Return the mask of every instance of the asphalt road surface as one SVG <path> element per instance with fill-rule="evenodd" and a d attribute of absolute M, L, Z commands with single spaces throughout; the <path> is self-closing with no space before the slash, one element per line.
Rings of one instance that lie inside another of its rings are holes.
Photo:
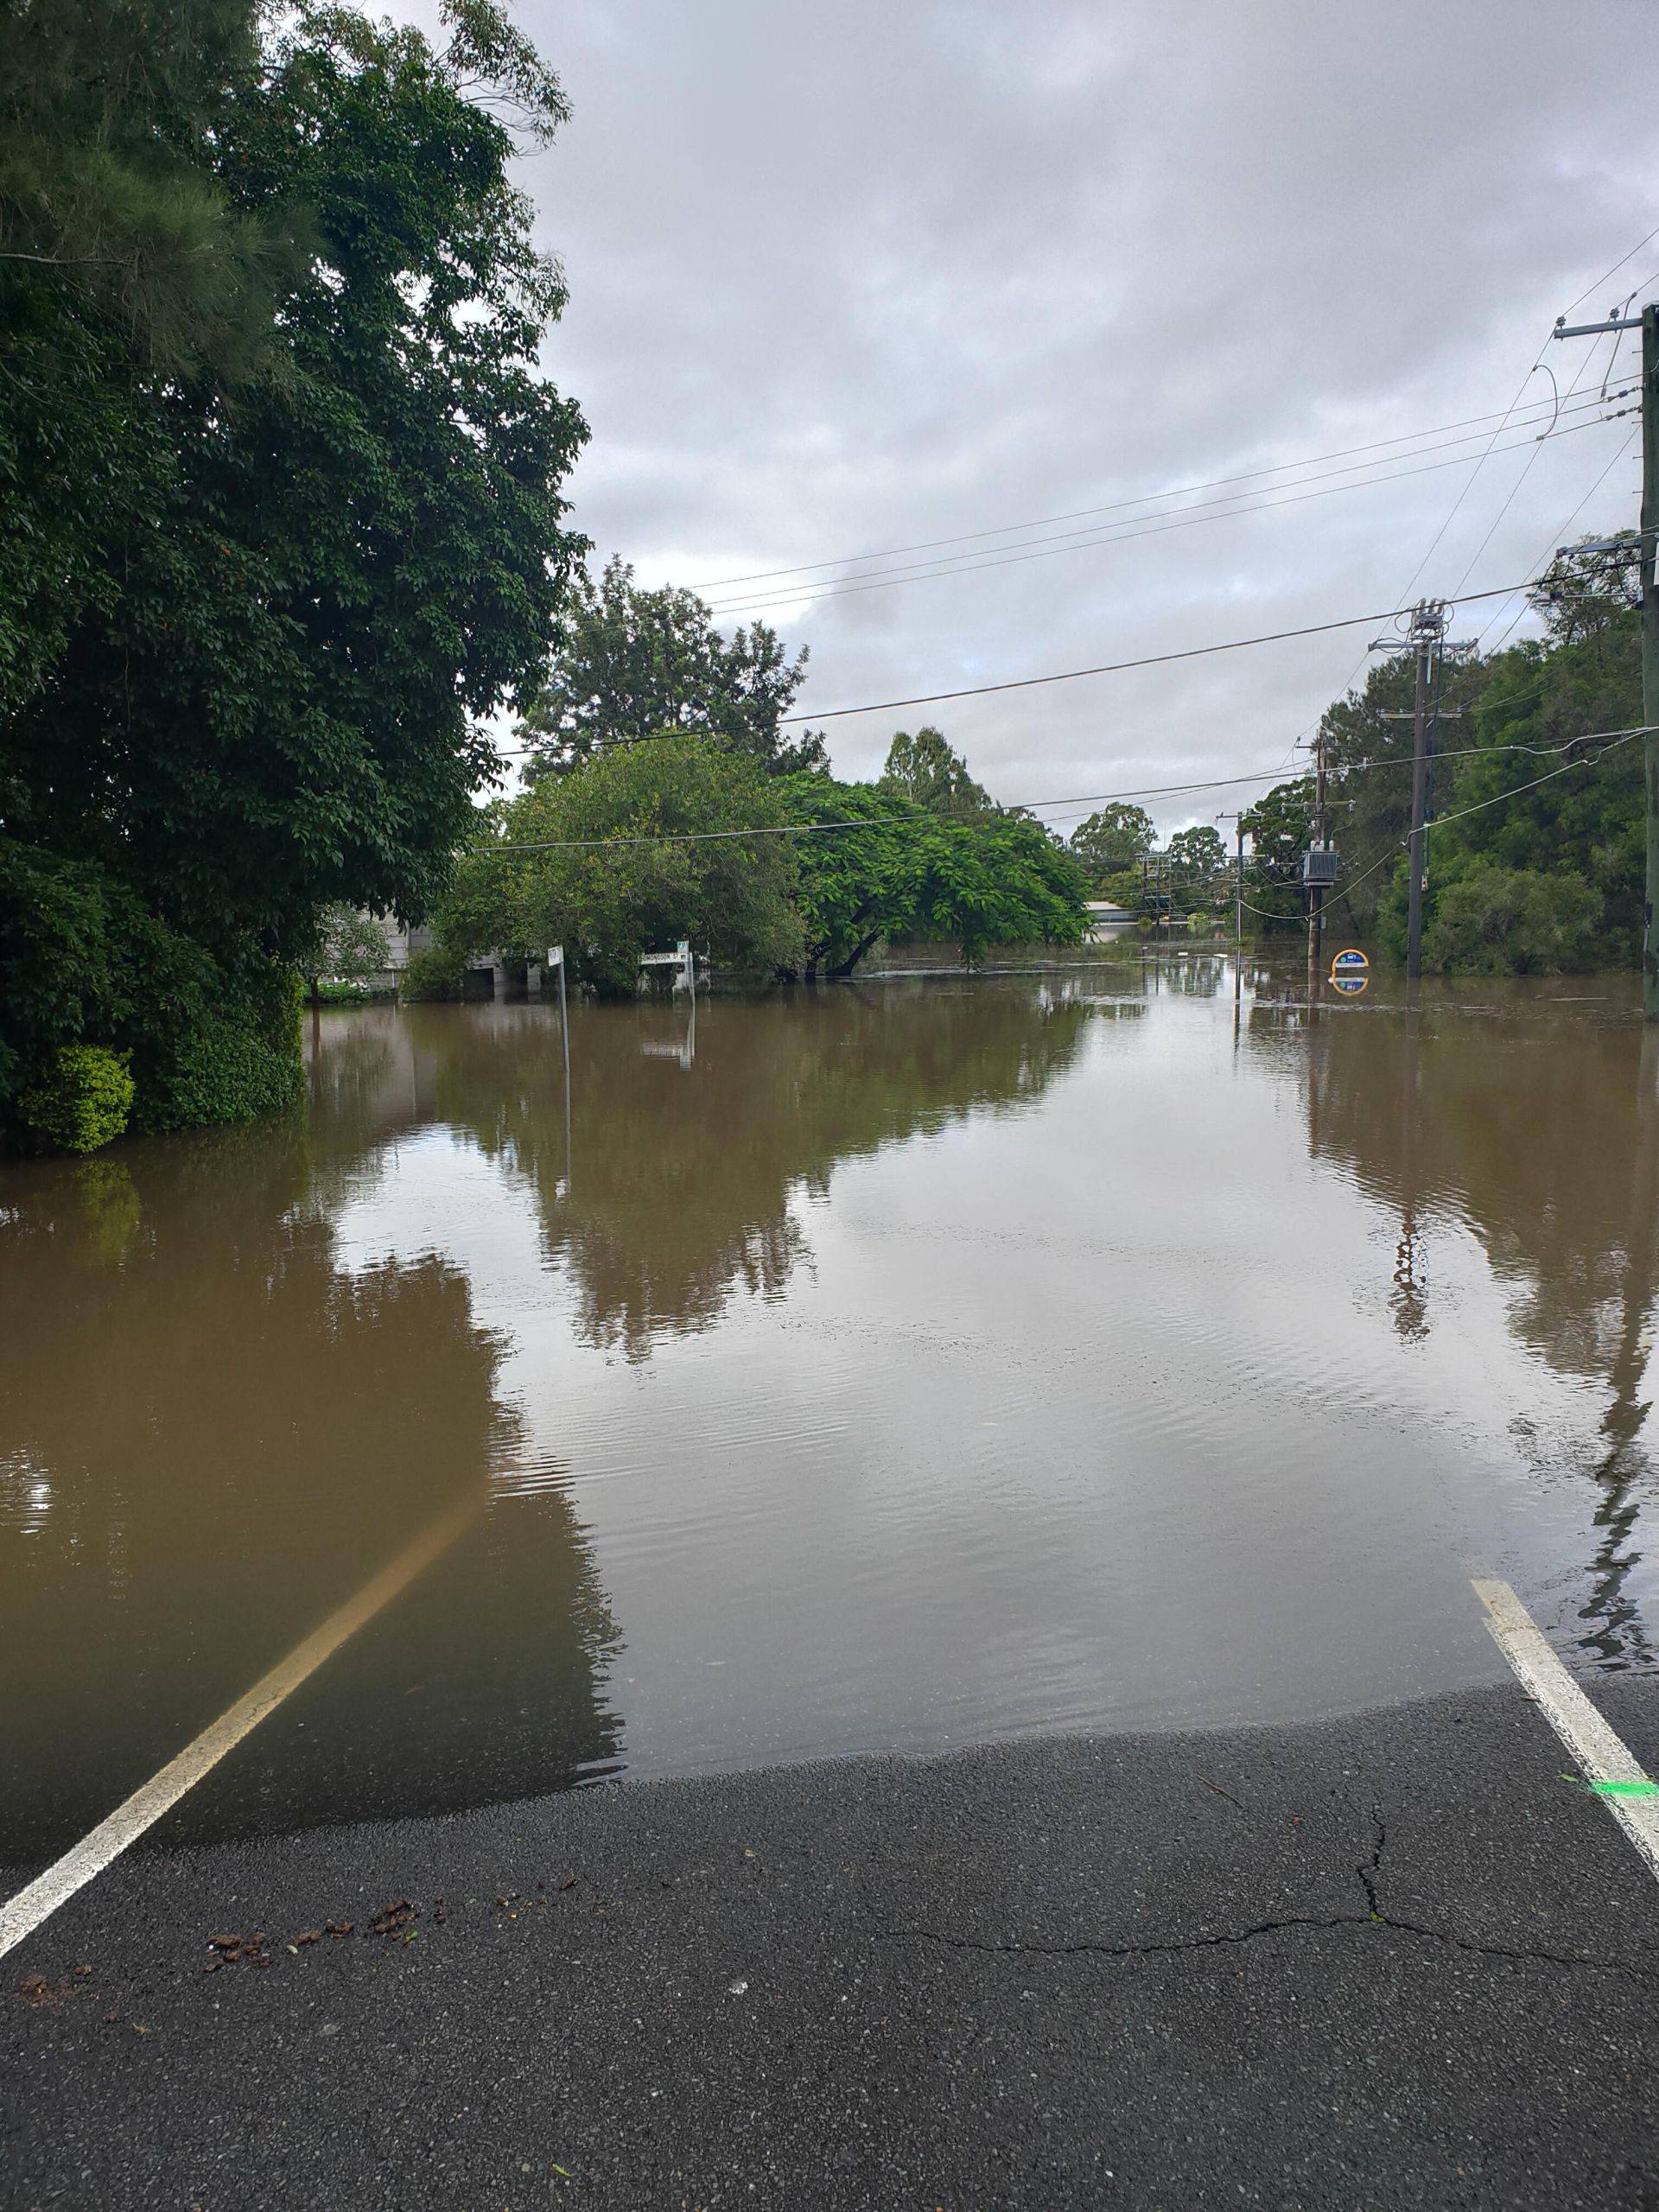
<path fill-rule="evenodd" d="M 444 2208 L 444 2212 L 538 2212 L 538 2208 L 937 2207 L 1606 2207 L 1659 2205 L 1659 1885 L 1526 1696 L 1508 1688 L 1291 1731 L 1035 1740 L 934 1760 L 862 1759 L 707 1781 L 610 1785 L 463 1815 L 123 1856 L 7 1959 L 3 2190 L 9 2207 Z M 1659 1690 L 1630 1680 L 1595 1696 L 1639 1759 L 1659 1758 Z"/>

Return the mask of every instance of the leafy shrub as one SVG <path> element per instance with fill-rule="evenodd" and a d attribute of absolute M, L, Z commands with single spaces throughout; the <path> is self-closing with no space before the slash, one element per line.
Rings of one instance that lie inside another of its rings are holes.
<path fill-rule="evenodd" d="M 83 1154 L 98 1150 L 121 1135 L 128 1125 L 135 1094 L 135 1083 L 128 1065 L 128 1056 L 98 1046 L 75 1045 L 59 1048 L 40 1078 L 22 1093 L 18 1103 L 23 1124 L 35 1136 L 65 1152 Z"/>
<path fill-rule="evenodd" d="M 0 1137 L 60 1141 L 23 1102 L 57 1095 L 61 1054 L 91 1033 L 129 1067 L 131 1092 L 124 1125 L 146 1132 L 240 1119 L 288 1105 L 303 1090 L 296 976 L 254 953 L 238 960 L 219 958 L 151 912 L 132 891 L 92 863 L 69 861 L 16 841 L 0 838 Z"/>
<path fill-rule="evenodd" d="M 299 1027 L 299 977 L 270 966 L 236 980 L 221 976 L 221 1002 L 211 1007 L 200 1002 L 150 1054 L 141 1071 L 136 1125 L 152 1133 L 234 1122 L 283 1109 L 297 1101 L 303 1090 L 303 1069 Z"/>
<path fill-rule="evenodd" d="M 1570 876 L 1478 865 L 1440 890 L 1433 921 L 1424 932 L 1424 964 L 1437 971 L 1494 975 L 1563 972 L 1592 967 L 1598 956 L 1597 933 L 1604 901 L 1592 887 Z"/>
<path fill-rule="evenodd" d="M 460 1000 L 463 995 L 466 963 L 464 954 L 442 944 L 410 956 L 401 983 L 401 995 L 405 1000 L 423 1001 Z"/>
<path fill-rule="evenodd" d="M 16 1120 L 19 1091 L 48 1082 L 58 1048 L 79 1043 L 86 1031 L 110 1039 L 121 1038 L 118 991 L 112 988 L 117 948 L 121 941 L 118 887 L 96 866 L 67 860 L 13 838 L 0 837 L 0 1102 Z"/>

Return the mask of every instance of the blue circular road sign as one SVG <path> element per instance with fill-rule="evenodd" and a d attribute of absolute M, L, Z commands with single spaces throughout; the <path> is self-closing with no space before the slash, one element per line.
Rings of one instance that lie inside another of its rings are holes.
<path fill-rule="evenodd" d="M 1333 957 L 1330 975 L 1331 982 L 1337 991 L 1346 995 L 1356 995 L 1363 991 L 1369 981 L 1369 958 L 1363 950 L 1350 948 L 1340 950 Z"/>

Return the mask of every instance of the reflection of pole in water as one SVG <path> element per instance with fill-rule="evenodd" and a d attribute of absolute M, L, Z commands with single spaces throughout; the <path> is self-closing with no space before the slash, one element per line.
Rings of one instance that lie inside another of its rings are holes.
<path fill-rule="evenodd" d="M 1416 1215 L 1417 1192 L 1418 1049 L 1418 1013 L 1413 1008 L 1406 1013 L 1401 1148 L 1402 1221 L 1389 1301 L 1398 1334 L 1407 1342 L 1422 1342 L 1429 1333 L 1427 1318 L 1427 1285 L 1422 1274 L 1422 1248 Z"/>
<path fill-rule="evenodd" d="M 559 980 L 559 1012 L 563 1080 L 563 1115 L 565 1163 L 564 1175 L 556 1195 L 563 1198 L 569 1195 L 572 1178 L 570 1073 L 566 963 L 563 944 L 550 950 L 550 963 L 556 963 Z"/>
<path fill-rule="evenodd" d="M 1419 1274 L 1422 1255 L 1413 1206 L 1408 1202 L 1403 1211 L 1401 1236 L 1396 1246 L 1396 1262 L 1393 1279 L 1395 1287 L 1390 1298 L 1396 1330 L 1403 1339 L 1414 1342 L 1424 1340 L 1429 1332 L 1427 1319 L 1427 1282 Z"/>
<path fill-rule="evenodd" d="M 1624 1594 L 1624 1585 L 1643 1555 L 1630 1548 L 1639 1516 L 1638 1478 L 1648 1472 L 1647 1455 L 1637 1447 L 1650 1404 L 1639 1397 L 1648 1360 L 1646 1325 L 1652 1299 L 1655 1252 L 1656 1145 L 1655 1107 L 1659 1087 L 1659 1035 L 1649 1026 L 1642 1033 L 1634 1131 L 1635 1161 L 1620 1337 L 1609 1371 L 1614 1399 L 1600 1426 L 1610 1446 L 1594 1471 L 1602 1496 L 1593 1519 L 1600 1537 L 1588 1569 L 1592 1594 L 1579 1617 L 1592 1626 L 1580 1643 L 1607 1663 L 1646 1659 L 1652 1650 L 1636 1604 Z"/>

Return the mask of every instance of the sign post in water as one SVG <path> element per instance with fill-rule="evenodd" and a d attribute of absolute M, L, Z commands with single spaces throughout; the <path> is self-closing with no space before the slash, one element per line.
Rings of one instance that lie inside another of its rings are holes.
<path fill-rule="evenodd" d="M 1336 990 L 1344 995 L 1357 995 L 1363 991 L 1369 981 L 1369 958 L 1362 950 L 1350 948 L 1338 951 L 1333 957 L 1329 979 Z"/>

